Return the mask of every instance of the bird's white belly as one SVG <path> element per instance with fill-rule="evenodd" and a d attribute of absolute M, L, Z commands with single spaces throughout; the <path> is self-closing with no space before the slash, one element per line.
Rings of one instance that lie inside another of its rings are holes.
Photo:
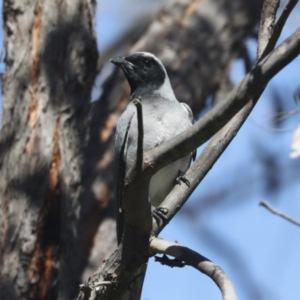
<path fill-rule="evenodd" d="M 182 158 L 163 168 L 153 175 L 150 181 L 149 190 L 149 194 L 151 205 L 155 206 L 159 206 L 161 203 L 171 191 L 175 184 L 175 180 L 178 176 L 178 170 L 185 172 L 188 168 L 190 160 L 190 155 L 187 156 Z"/>

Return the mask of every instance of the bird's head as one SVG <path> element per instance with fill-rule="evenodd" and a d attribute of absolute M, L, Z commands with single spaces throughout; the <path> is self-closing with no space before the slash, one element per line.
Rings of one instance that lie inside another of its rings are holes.
<path fill-rule="evenodd" d="M 111 59 L 110 62 L 122 68 L 131 88 L 131 95 L 143 95 L 149 93 L 158 91 L 167 85 L 170 86 L 169 80 L 165 68 L 161 62 L 157 57 L 150 53 L 146 52 L 137 52 L 133 54 L 126 57 L 116 57 Z"/>

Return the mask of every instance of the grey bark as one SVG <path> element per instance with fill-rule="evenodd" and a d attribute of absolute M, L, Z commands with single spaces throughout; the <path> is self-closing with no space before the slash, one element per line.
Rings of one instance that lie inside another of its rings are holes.
<path fill-rule="evenodd" d="M 78 233 L 78 224 L 80 204 L 77 200 L 83 189 L 82 182 L 84 163 L 84 145 L 86 140 L 90 93 L 95 78 L 98 54 L 94 32 L 94 1 L 72 0 L 65 1 L 41 0 L 32 1 L 14 0 L 7 0 L 3 2 L 5 30 L 6 65 L 7 69 L 3 79 L 3 86 L 5 98 L 3 104 L 3 121 L 1 134 L 0 195 L 0 213 L 1 241 L 0 256 L 1 274 L 0 299 L 70 299 L 76 290 L 80 278 L 74 271 L 72 260 Z"/>
<path fill-rule="evenodd" d="M 260 23 L 260 28 L 258 36 L 260 42 L 258 45 L 257 51 L 257 55 L 258 59 L 263 56 L 265 49 L 266 49 L 269 42 L 270 38 L 272 35 L 275 22 L 276 13 L 279 6 L 279 0 L 267 0 L 263 2 L 262 14 L 263 18 L 262 16 Z M 273 47 L 274 48 L 275 44 Z"/>
<path fill-rule="evenodd" d="M 173 267 L 172 263 L 184 262 L 184 266 L 191 266 L 211 278 L 221 291 L 223 300 L 238 300 L 233 284 L 230 280 L 226 274 L 219 266 L 202 255 L 192 250 L 187 247 L 181 245 L 176 242 L 171 242 L 166 240 L 153 237 L 150 243 L 150 249 L 152 253 L 166 254 L 176 258 L 176 261 L 172 260 L 165 256 L 161 258 L 155 258 L 163 264 L 171 263 L 169 267 Z"/>

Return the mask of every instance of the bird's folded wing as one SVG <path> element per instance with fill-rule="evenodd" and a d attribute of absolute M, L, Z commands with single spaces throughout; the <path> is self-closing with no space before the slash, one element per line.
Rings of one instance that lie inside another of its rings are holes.
<path fill-rule="evenodd" d="M 181 102 L 180 104 L 185 108 L 191 121 L 191 124 L 194 124 L 195 121 L 194 120 L 193 114 L 191 109 L 189 105 L 185 103 Z M 195 160 L 196 158 L 197 152 L 197 148 L 192 154 L 191 158 L 191 162 Z"/>
<path fill-rule="evenodd" d="M 127 148 L 128 136 L 132 120 L 136 112 L 134 105 L 130 103 L 120 119 L 118 123 L 116 131 L 115 138 L 114 171 L 114 179 L 115 191 L 117 214 L 117 231 L 118 245 L 120 242 L 122 237 L 123 229 L 123 216 L 122 205 L 123 207 L 122 199 L 123 195 L 124 181 L 126 169 L 126 152 Z"/>

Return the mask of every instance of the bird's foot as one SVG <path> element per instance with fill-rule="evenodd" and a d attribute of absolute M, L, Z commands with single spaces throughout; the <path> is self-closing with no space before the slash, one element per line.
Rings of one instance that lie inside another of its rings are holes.
<path fill-rule="evenodd" d="M 168 220 L 166 216 L 168 213 L 168 209 L 163 207 L 153 207 L 152 205 L 152 215 L 159 227 L 161 221 L 162 222 L 165 224 L 169 223 L 168 222 Z"/>
<path fill-rule="evenodd" d="M 175 267 L 179 267 L 181 268 L 185 266 L 186 264 L 182 261 L 176 258 L 172 259 L 171 259 L 166 255 L 164 253 L 162 257 L 157 256 L 153 256 L 155 257 L 155 261 L 159 262 L 163 265 L 166 265 L 172 268 Z"/>
<path fill-rule="evenodd" d="M 190 187 L 190 183 L 188 179 L 185 176 L 185 172 L 182 172 L 180 169 L 178 172 L 178 176 L 175 180 L 176 184 L 177 184 L 181 185 L 181 181 L 185 183 L 188 187 Z"/>

